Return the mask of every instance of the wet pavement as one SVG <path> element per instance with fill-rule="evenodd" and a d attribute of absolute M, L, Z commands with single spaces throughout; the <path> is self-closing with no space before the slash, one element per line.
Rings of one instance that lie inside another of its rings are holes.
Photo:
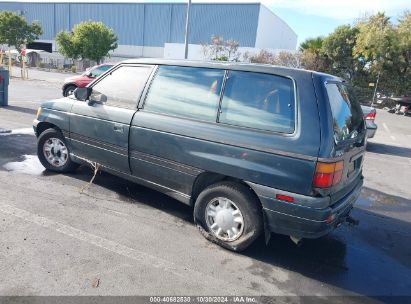
<path fill-rule="evenodd" d="M 345 294 L 366 295 L 377 300 L 402 303 L 403 298 L 383 298 L 391 295 L 406 296 L 411 294 L 411 223 L 382 215 L 381 213 L 392 211 L 410 213 L 411 201 L 403 198 L 388 195 L 365 187 L 362 195 L 352 215 L 361 222 L 359 227 L 343 226 L 328 236 L 317 240 L 305 240 L 301 246 L 297 247 L 285 236 L 274 235 L 267 248 L 262 239 L 242 254 L 251 258 L 252 262 L 244 271 L 261 278 L 265 283 L 280 286 L 281 290 L 298 295 L 298 285 L 308 278 L 323 286 L 325 285 L 332 289 L 331 295 Z M 183 221 L 192 226 L 192 209 L 157 192 L 136 185 L 106 173 L 100 173 L 92 187 L 99 186 L 117 195 L 116 199 L 128 204 L 142 206 L 147 209 L 160 210 L 175 218 L 177 222 Z M 59 179 L 63 176 L 46 173 L 35 155 L 35 136 L 25 134 L 11 134 L 0 137 L 0 165 L 2 169 L 14 174 L 38 175 L 44 179 Z M 81 183 L 87 183 L 91 176 L 91 169 L 82 166 L 75 174 L 64 176 L 65 184 L 77 186 Z M 272 276 L 273 265 L 297 277 L 292 284 L 288 280 L 281 282 Z M 263 285 L 256 282 L 252 284 L 254 291 L 266 291 Z M 99 194 L 96 199 L 107 200 L 104 194 Z M 237 255 L 229 253 L 231 259 L 236 259 Z M 224 265 L 229 264 L 228 259 Z M 317 295 L 313 289 L 313 295 Z"/>
<path fill-rule="evenodd" d="M 390 132 L 380 126 L 376 138 L 370 141 L 364 166 L 365 186 L 352 216 L 360 221 L 360 226 L 343 225 L 328 236 L 315 240 L 304 240 L 301 246 L 296 246 L 286 236 L 273 235 L 267 247 L 261 239 L 240 255 L 231 253 L 205 241 L 196 230 L 192 221 L 192 209 L 162 194 L 106 173 L 98 173 L 94 183 L 83 194 L 79 191 L 93 176 L 89 167 L 82 166 L 73 174 L 62 175 L 46 172 L 36 158 L 36 139 L 26 128 L 0 135 L 0 231 L 2 240 L 0 246 L 0 271 L 5 279 L 0 282 L 0 295 L 144 295 L 161 294 L 184 295 L 194 294 L 213 295 L 277 295 L 279 302 L 297 303 L 303 300 L 302 296 L 315 296 L 313 303 L 381 302 L 392 303 L 411 303 L 411 149 L 407 140 L 409 133 L 396 134 L 395 117 L 379 112 L 376 123 L 385 122 Z M 92 288 L 90 282 L 97 276 L 101 282 L 98 288 Z M 411 131 L 411 116 L 399 124 L 408 123 Z"/>

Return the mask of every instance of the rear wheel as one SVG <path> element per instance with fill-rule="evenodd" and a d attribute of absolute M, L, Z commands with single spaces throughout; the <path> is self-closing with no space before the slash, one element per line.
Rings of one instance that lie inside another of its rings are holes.
<path fill-rule="evenodd" d="M 72 171 L 79 166 L 70 159 L 69 150 L 66 143 L 64 136 L 58 131 L 54 129 L 49 129 L 40 134 L 38 140 L 37 153 L 40 161 L 45 168 L 52 171 L 59 172 L 68 172 Z"/>
<path fill-rule="evenodd" d="M 245 249 L 254 242 L 263 231 L 263 220 L 261 208 L 258 200 L 255 196 L 246 186 L 231 182 L 222 182 L 210 186 L 201 192 L 196 201 L 194 209 L 194 218 L 197 226 L 205 238 L 223 247 L 233 251 L 241 251 Z"/>
<path fill-rule="evenodd" d="M 78 87 L 74 85 L 69 85 L 65 87 L 63 92 L 63 96 L 66 97 L 72 94 L 73 94 L 74 90 Z"/>

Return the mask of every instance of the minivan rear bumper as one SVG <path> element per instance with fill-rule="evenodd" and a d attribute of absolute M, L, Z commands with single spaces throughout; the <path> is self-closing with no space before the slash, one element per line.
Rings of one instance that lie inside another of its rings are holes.
<path fill-rule="evenodd" d="M 339 201 L 328 207 L 320 207 L 327 201 L 322 198 L 309 197 L 283 191 L 252 183 L 248 183 L 253 190 L 257 193 L 262 204 L 264 213 L 266 227 L 272 232 L 293 236 L 299 238 L 317 238 L 327 234 L 343 223 L 349 214 L 360 194 L 363 183 L 363 179 L 361 176 L 353 189 Z M 287 202 L 276 199 L 278 193 L 297 198 L 294 203 Z"/>
<path fill-rule="evenodd" d="M 367 137 L 369 138 L 373 138 L 376 132 L 378 127 L 377 126 L 374 122 L 375 121 L 366 120 Z"/>

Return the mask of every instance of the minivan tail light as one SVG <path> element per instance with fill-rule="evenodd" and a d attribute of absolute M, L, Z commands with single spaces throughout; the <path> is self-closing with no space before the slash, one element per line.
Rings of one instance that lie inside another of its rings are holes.
<path fill-rule="evenodd" d="M 367 120 L 375 120 L 376 114 L 376 112 L 370 112 L 370 114 L 369 112 L 365 118 Z"/>
<path fill-rule="evenodd" d="M 327 188 L 333 186 L 337 184 L 341 181 L 342 176 L 344 167 L 344 162 L 340 160 L 339 162 L 331 163 L 317 162 L 316 168 L 313 180 L 313 186 L 317 188 Z"/>

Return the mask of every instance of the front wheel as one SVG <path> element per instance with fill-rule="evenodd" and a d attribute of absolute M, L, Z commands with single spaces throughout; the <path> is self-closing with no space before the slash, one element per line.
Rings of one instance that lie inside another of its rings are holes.
<path fill-rule="evenodd" d="M 40 161 L 45 168 L 52 171 L 59 172 L 63 173 L 73 171 L 78 165 L 73 162 L 70 158 L 69 151 L 64 137 L 61 132 L 54 129 L 49 129 L 40 134 L 38 140 L 37 153 Z"/>
<path fill-rule="evenodd" d="M 210 186 L 200 193 L 196 201 L 194 209 L 194 219 L 197 226 L 205 238 L 227 249 L 238 252 L 244 250 L 256 240 L 263 231 L 263 218 L 260 203 L 253 193 L 246 186 L 231 182 L 222 182 Z"/>

